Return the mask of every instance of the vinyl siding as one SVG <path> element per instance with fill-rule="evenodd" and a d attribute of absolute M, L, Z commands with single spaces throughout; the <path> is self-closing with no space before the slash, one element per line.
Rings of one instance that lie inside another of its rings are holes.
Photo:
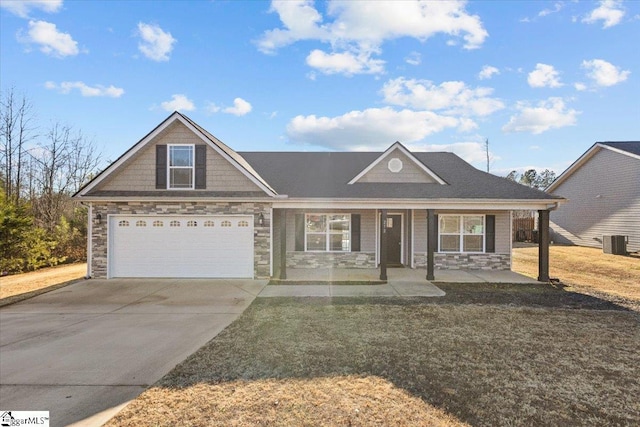
<path fill-rule="evenodd" d="M 551 238 L 558 243 L 571 243 L 585 246 L 602 247 L 602 235 L 629 235 L 628 252 L 640 251 L 640 160 L 635 158 L 606 149 L 600 149 L 585 163 L 555 189 L 554 194 L 567 198 L 569 201 L 550 214 L 551 228 L 555 230 Z"/>
<path fill-rule="evenodd" d="M 159 144 L 205 144 L 201 139 L 181 123 L 176 122 L 161 133 L 156 139 L 143 148 L 117 170 L 113 171 L 107 181 L 102 183 L 96 190 L 113 191 L 155 191 L 155 170 L 156 164 L 155 159 L 156 153 L 155 146 Z M 255 184 L 234 166 L 210 147 L 207 148 L 206 183 L 206 191 L 260 191 L 259 187 Z"/>
<path fill-rule="evenodd" d="M 396 149 L 387 156 L 356 182 L 364 183 L 368 182 L 373 183 L 435 183 L 435 181 L 427 174 L 411 159 L 399 150 Z M 402 161 L 403 165 L 402 170 L 396 173 L 391 172 L 388 168 L 388 163 L 392 158 L 397 158 Z"/>
<path fill-rule="evenodd" d="M 510 254 L 511 229 L 510 224 L 510 215 L 509 211 L 483 211 L 479 212 L 475 211 L 454 212 L 450 211 L 436 211 L 436 214 L 457 214 L 470 215 L 474 214 L 495 215 L 496 238 L 495 253 L 504 254 Z M 427 252 L 427 215 L 426 210 L 416 210 L 414 214 L 414 253 Z"/>

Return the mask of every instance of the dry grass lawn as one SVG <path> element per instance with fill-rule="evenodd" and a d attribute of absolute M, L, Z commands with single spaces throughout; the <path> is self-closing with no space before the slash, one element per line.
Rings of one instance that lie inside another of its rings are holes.
<path fill-rule="evenodd" d="M 32 272 L 2 277 L 0 277 L 0 306 L 8 302 L 15 302 L 16 297 L 23 296 L 33 296 L 42 291 L 47 291 L 72 281 L 82 278 L 86 275 L 87 267 L 86 263 L 78 263 L 47 268 Z"/>
<path fill-rule="evenodd" d="M 630 305 L 640 308 L 640 256 L 623 256 L 604 254 L 601 249 L 572 246 L 559 246 L 555 245 L 550 247 L 550 276 L 559 278 L 563 284 L 568 285 L 575 290 L 601 296 L 608 294 L 622 303 L 629 299 Z M 512 270 L 531 277 L 537 277 L 538 267 L 538 247 L 514 248 Z"/>
<path fill-rule="evenodd" d="M 336 425 L 458 426 L 468 424 L 476 426 L 557 425 L 569 426 L 640 425 L 640 376 L 640 315 L 607 301 L 542 285 L 449 284 L 444 287 L 447 297 L 426 299 L 362 298 L 257 299 L 239 319 L 141 395 L 106 425 L 110 426 L 229 425 L 249 426 Z"/>

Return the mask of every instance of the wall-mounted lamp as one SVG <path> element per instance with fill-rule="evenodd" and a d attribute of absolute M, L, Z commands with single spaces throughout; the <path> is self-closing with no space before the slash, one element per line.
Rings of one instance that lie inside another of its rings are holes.
<path fill-rule="evenodd" d="M 261 212 L 258 216 L 258 224 L 259 226 L 263 226 L 264 224 L 264 216 Z"/>
<path fill-rule="evenodd" d="M 102 215 L 99 213 L 98 212 L 95 216 L 94 221 L 93 220 L 94 225 L 100 225 L 102 220 Z"/>

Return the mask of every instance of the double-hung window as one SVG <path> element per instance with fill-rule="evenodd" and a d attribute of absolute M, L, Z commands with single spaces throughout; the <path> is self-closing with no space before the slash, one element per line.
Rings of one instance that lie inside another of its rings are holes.
<path fill-rule="evenodd" d="M 349 252 L 351 248 L 351 239 L 350 235 L 351 221 L 350 214 L 306 214 L 305 219 L 305 251 Z"/>
<path fill-rule="evenodd" d="M 194 145 L 168 145 L 168 181 L 170 189 L 194 189 L 194 184 L 195 169 L 194 166 Z"/>
<path fill-rule="evenodd" d="M 485 252 L 485 215 L 439 215 L 439 252 Z"/>

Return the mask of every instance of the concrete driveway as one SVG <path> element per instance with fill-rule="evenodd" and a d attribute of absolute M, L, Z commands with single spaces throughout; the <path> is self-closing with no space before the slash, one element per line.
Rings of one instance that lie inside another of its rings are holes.
<path fill-rule="evenodd" d="M 242 280 L 164 280 L 94 280 L 77 283 L 23 302 L 0 309 L 0 410 L 49 410 L 51 426 L 80 425 L 101 425 L 129 401 L 233 322 L 243 312 L 266 285 L 266 281 Z"/>

